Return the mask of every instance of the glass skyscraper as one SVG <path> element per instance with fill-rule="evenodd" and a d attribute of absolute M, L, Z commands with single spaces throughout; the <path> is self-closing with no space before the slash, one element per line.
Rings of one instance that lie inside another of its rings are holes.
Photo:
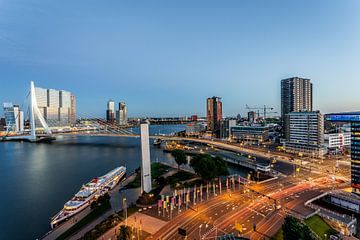
<path fill-rule="evenodd" d="M 211 98 L 207 98 L 207 130 L 212 132 L 218 137 L 220 137 L 220 123 L 222 119 L 222 105 L 221 98 L 219 97 L 215 97 L 215 96 Z"/>
<path fill-rule="evenodd" d="M 327 121 L 338 122 L 351 122 L 351 181 L 352 191 L 360 196 L 360 112 L 350 112 L 348 113 L 341 113 L 327 114 L 325 118 Z"/>

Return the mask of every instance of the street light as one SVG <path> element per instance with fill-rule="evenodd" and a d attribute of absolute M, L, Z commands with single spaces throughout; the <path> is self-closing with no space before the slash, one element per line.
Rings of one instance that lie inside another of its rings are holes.
<path fill-rule="evenodd" d="M 123 212 L 125 220 L 125 225 L 127 226 L 128 225 L 127 218 L 127 202 L 125 197 L 124 196 L 122 204 Z"/>

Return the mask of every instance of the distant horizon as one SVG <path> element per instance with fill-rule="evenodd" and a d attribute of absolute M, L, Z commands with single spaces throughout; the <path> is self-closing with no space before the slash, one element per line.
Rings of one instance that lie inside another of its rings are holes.
<path fill-rule="evenodd" d="M 34 80 L 36 85 L 44 88 L 63 89 L 71 92 L 77 97 L 77 111 L 79 116 L 92 116 L 105 117 L 106 104 L 109 99 L 126 102 L 129 117 L 205 116 L 206 97 L 221 96 L 223 103 L 223 116 L 246 115 L 245 105 L 252 107 L 270 106 L 280 114 L 280 80 L 296 76 L 310 79 L 314 86 L 313 97 L 313 109 L 326 113 L 360 111 L 360 97 L 357 90 L 360 86 L 360 32 L 353 30 L 360 28 L 359 1 L 352 0 L 340 1 L 326 0 L 301 2 L 277 1 L 227 1 L 222 3 L 215 1 L 186 1 L 176 2 L 160 1 L 152 2 L 144 1 L 140 4 L 133 2 L 109 1 L 105 4 L 91 1 L 64 1 L 53 3 L 30 0 L 0 0 L 1 13 L 0 18 L 0 67 L 1 75 L 0 102 L 11 102 L 22 105 L 29 87 L 30 80 Z M 4 112 L 1 106 L 0 115 Z"/>

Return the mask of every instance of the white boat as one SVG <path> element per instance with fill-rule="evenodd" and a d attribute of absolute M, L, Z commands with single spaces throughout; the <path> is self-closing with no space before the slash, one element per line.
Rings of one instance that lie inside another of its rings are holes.
<path fill-rule="evenodd" d="M 63 208 L 57 215 L 52 218 L 51 223 L 51 227 L 54 228 L 71 217 L 85 209 L 88 206 L 100 196 L 103 195 L 116 186 L 124 176 L 126 172 L 126 168 L 122 166 L 114 169 L 101 177 L 95 178 L 91 181 L 83 186 L 75 195 L 72 199 L 65 203 Z"/>

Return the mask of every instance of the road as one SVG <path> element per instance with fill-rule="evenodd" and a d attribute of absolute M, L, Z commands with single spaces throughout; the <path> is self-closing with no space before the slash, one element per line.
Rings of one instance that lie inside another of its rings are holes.
<path fill-rule="evenodd" d="M 194 210 L 189 210 L 178 216 L 168 223 L 156 233 L 147 239 L 185 239 L 176 232 L 179 227 L 187 230 L 188 239 L 210 239 L 218 235 L 226 233 L 231 233 L 240 234 L 234 227 L 236 222 L 241 223 L 243 230 L 242 235 L 253 239 L 268 239 L 279 230 L 287 213 L 298 215 L 303 218 L 313 211 L 304 206 L 304 202 L 333 187 L 334 182 L 329 178 L 320 177 L 311 182 L 302 180 L 298 178 L 284 178 L 250 186 L 250 189 L 261 190 L 261 194 L 243 188 L 231 194 L 227 193 L 219 196 L 204 203 L 199 204 Z M 282 205 L 280 209 L 275 208 L 275 199 L 278 205 Z M 256 223 L 256 232 L 253 228 Z"/>

